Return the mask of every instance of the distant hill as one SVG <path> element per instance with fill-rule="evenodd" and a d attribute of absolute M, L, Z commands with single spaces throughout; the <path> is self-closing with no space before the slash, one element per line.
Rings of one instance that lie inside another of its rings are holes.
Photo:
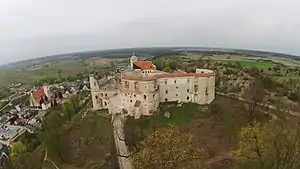
<path fill-rule="evenodd" d="M 300 57 L 298 56 L 288 54 L 262 51 L 251 50 L 239 49 L 214 48 L 194 47 L 152 47 L 150 48 L 132 48 L 114 49 L 106 50 L 92 51 L 78 52 L 63 54 L 48 56 L 36 58 L 35 59 L 25 60 L 5 65 L 1 67 L 10 67 L 27 66 L 44 62 L 54 61 L 68 59 L 87 59 L 95 57 L 112 58 L 127 58 L 131 56 L 134 51 L 136 55 L 143 56 L 160 56 L 178 52 L 187 52 L 203 54 L 242 54 L 248 56 L 254 56 L 265 57 L 272 56 L 288 58 L 300 60 Z"/>

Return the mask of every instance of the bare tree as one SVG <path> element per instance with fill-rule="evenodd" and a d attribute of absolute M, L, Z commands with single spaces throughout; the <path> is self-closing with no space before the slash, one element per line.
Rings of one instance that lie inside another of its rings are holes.
<path fill-rule="evenodd" d="M 253 121 L 255 120 L 255 113 L 257 109 L 258 106 L 262 105 L 265 96 L 265 92 L 263 84 L 261 80 L 262 79 L 255 78 L 257 79 L 252 80 L 248 89 L 248 90 L 245 91 L 245 93 L 248 103 L 248 110 L 249 116 L 252 122 Z"/>

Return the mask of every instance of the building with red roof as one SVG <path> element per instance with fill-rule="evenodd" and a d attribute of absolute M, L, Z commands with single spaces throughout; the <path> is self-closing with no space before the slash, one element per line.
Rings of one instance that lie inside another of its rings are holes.
<path fill-rule="evenodd" d="M 150 61 L 136 61 L 134 62 L 133 63 L 133 69 L 150 70 L 156 70 L 156 68 L 154 64 Z"/>
<path fill-rule="evenodd" d="M 30 94 L 30 105 L 31 107 L 40 108 L 43 110 L 46 110 L 51 107 L 51 100 L 52 102 L 51 94 L 50 90 L 47 84 L 44 84 L 44 86 L 36 90 L 31 91 Z"/>

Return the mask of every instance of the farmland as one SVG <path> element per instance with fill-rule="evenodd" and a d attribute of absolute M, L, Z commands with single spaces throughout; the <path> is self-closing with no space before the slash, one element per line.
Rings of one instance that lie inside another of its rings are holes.
<path fill-rule="evenodd" d="M 26 84 L 31 85 L 38 81 L 45 81 L 50 78 L 62 78 L 73 77 L 80 73 L 88 74 L 93 68 L 93 66 L 100 68 L 107 65 L 108 61 L 103 59 L 100 61 L 99 59 L 95 60 L 77 60 L 72 59 L 68 60 L 64 60 L 49 62 L 27 66 L 16 68 L 2 68 L 0 72 L 0 76 L 1 80 L 0 86 L 4 86 L 8 85 L 12 83 L 16 83 L 21 82 Z"/>

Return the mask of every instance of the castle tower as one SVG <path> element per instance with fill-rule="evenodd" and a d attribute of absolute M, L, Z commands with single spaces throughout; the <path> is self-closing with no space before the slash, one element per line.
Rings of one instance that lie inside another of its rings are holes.
<path fill-rule="evenodd" d="M 130 59 L 130 68 L 133 69 L 133 62 L 137 61 L 137 57 L 135 55 L 133 51 L 133 54 Z"/>
<path fill-rule="evenodd" d="M 47 97 L 47 98 L 51 98 L 51 94 L 50 87 L 49 88 L 48 84 L 45 83 L 43 86 L 43 88 L 44 92 Z"/>

